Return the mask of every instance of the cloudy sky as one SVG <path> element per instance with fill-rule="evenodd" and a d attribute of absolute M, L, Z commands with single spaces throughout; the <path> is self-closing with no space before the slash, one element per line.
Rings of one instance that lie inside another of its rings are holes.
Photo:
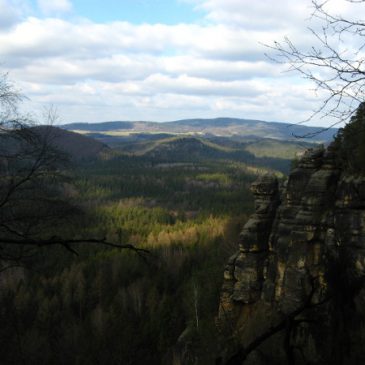
<path fill-rule="evenodd" d="M 306 27 L 310 26 L 311 0 L 199 0 L 0 0 L 0 72 L 9 72 L 9 76 L 29 99 L 27 108 L 38 111 L 51 105 L 56 106 L 62 122 L 91 122 L 113 120 L 143 120 L 164 121 L 200 117 L 218 117 L 222 116 L 260 119 L 272 121 L 298 122 L 306 118 L 318 105 L 318 96 L 312 91 L 313 86 L 293 73 L 285 72 L 286 66 L 273 63 L 265 55 L 268 51 L 264 45 L 288 36 L 300 47 L 312 42 Z M 345 13 L 348 5 L 340 0 L 331 0 L 335 9 Z M 312 124 L 324 125 L 326 121 L 312 121 Z"/>

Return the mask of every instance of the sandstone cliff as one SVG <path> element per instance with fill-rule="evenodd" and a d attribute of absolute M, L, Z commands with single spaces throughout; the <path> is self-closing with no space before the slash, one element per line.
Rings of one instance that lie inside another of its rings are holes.
<path fill-rule="evenodd" d="M 243 228 L 240 238 L 238 251 L 229 261 L 225 270 L 218 322 L 223 340 L 222 358 L 216 363 L 237 364 L 359 364 L 365 363 L 365 260 L 365 177 L 349 175 L 336 166 L 331 146 L 326 149 L 322 148 L 307 151 L 289 177 L 285 187 L 280 188 L 275 176 L 262 176 L 252 187 L 256 203 L 255 212 Z"/>

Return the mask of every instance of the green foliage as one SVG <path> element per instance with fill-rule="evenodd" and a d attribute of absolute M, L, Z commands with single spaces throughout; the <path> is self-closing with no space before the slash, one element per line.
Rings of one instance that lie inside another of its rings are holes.
<path fill-rule="evenodd" d="M 335 139 L 334 146 L 339 161 L 343 168 L 352 172 L 353 173 L 358 173 L 365 174 L 365 104 L 361 103 L 355 114 L 344 128 L 340 129 Z"/>
<path fill-rule="evenodd" d="M 78 248 L 79 256 L 74 256 L 62 249 L 46 250 L 28 261 L 28 268 L 25 272 L 9 271 L 12 280 L 0 282 L 0 343 L 2 364 L 26 363 L 31 364 L 172 364 L 178 339 L 185 336 L 188 357 L 198 364 L 208 364 L 213 362 L 216 349 L 216 331 L 214 321 L 217 310 L 224 266 L 227 259 L 236 249 L 235 243 L 241 228 L 253 206 L 249 186 L 258 174 L 268 171 L 268 167 L 256 167 L 237 160 L 214 160 L 207 158 L 188 161 L 180 161 L 176 155 L 172 159 L 141 156 L 129 156 L 113 153 L 97 161 L 85 161 L 69 172 L 75 180 L 75 187 L 69 191 L 87 213 L 68 225 L 60 226 L 59 230 L 71 237 L 104 237 L 115 243 L 130 243 L 152 250 L 146 261 L 134 253 L 92 245 Z"/>
<path fill-rule="evenodd" d="M 77 187 L 81 193 L 80 200 L 88 200 L 91 204 L 99 206 L 107 201 L 112 202 L 133 198 L 143 198 L 147 207 L 162 206 L 176 214 L 180 211 L 198 211 L 207 214 L 230 214 L 234 211 L 238 213 L 249 208 L 247 198 L 248 187 L 258 174 L 270 170 L 266 168 L 258 168 L 228 160 L 220 161 L 200 160 L 188 163 L 178 162 L 163 162 L 145 157 L 129 156 L 118 156 L 107 161 L 101 161 L 80 167 L 78 176 Z M 215 184 L 211 184 L 205 178 L 209 176 L 223 176 L 231 182 L 223 185 L 221 180 Z"/>
<path fill-rule="evenodd" d="M 308 148 L 312 147 L 316 144 L 311 143 L 301 142 L 295 142 L 265 139 L 252 142 L 247 145 L 246 150 L 253 154 L 257 157 L 268 157 L 286 159 L 291 159 L 295 157 L 297 153 L 303 151 Z"/>
<path fill-rule="evenodd" d="M 151 261 L 147 264 L 134 255 L 125 252 L 119 253 L 115 251 L 111 256 L 98 255 L 88 261 L 76 262 L 55 275 L 49 277 L 35 273 L 29 275 L 25 281 L 20 281 L 15 287 L 2 289 L 0 321 L 1 321 L 0 336 L 2 340 L 2 364 L 22 363 L 22 357 L 27 358 L 27 364 L 95 364 L 100 363 L 119 364 L 122 358 L 124 363 L 139 364 L 146 363 L 161 364 L 162 359 L 176 343 L 178 338 L 187 326 L 194 321 L 194 314 L 192 310 L 194 298 L 191 292 L 192 282 L 199 288 L 199 315 L 203 332 L 205 326 L 211 326 L 216 309 L 221 278 L 222 265 L 226 257 L 221 250 L 222 238 L 209 244 L 186 247 L 175 245 L 153 249 L 153 257 L 160 258 L 155 262 Z"/>

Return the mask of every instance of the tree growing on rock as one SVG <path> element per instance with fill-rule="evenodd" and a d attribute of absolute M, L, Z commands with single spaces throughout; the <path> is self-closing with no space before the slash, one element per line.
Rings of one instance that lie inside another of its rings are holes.
<path fill-rule="evenodd" d="M 361 103 L 354 116 L 351 117 L 350 123 L 343 128 L 340 129 L 335 139 L 334 144 L 335 150 L 338 157 L 338 161 L 342 168 L 351 172 L 365 174 L 365 143 L 364 145 L 365 137 L 365 103 Z"/>

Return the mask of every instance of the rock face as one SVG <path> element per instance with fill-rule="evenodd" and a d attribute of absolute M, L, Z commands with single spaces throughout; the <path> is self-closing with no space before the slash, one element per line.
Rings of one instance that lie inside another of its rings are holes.
<path fill-rule="evenodd" d="M 240 238 L 238 252 L 230 258 L 225 270 L 218 321 L 219 327 L 226 342 L 223 346 L 226 350 L 222 355 L 224 363 L 234 364 L 365 364 L 365 244 L 365 177 L 349 176 L 336 167 L 331 147 L 308 150 L 291 173 L 285 187 L 279 191 L 278 182 L 274 176 L 262 176 L 252 187 L 256 203 L 255 212 L 243 228 Z"/>

